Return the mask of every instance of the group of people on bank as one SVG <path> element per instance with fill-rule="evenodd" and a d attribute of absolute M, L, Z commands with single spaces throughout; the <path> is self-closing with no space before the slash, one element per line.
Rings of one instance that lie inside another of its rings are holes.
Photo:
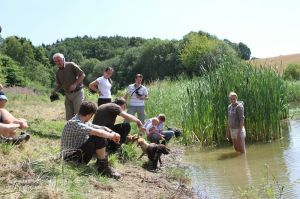
<path fill-rule="evenodd" d="M 58 91 L 63 90 L 65 95 L 65 110 L 67 123 L 64 127 L 61 138 L 61 154 L 64 160 L 87 164 L 96 153 L 97 160 L 96 163 L 99 173 L 116 178 L 120 178 L 120 174 L 108 165 L 107 152 L 116 152 L 120 145 L 124 143 L 131 129 L 130 122 L 135 122 L 140 132 L 145 132 L 147 137 L 150 142 L 158 143 L 161 139 L 165 145 L 174 135 L 174 131 L 164 131 L 164 124 L 166 117 L 163 113 L 145 122 L 145 101 L 149 99 L 147 88 L 142 83 L 144 77 L 140 74 L 135 75 L 135 83 L 129 85 L 124 98 L 118 98 L 112 101 L 111 89 L 113 84 L 111 77 L 113 74 L 113 68 L 109 67 L 105 69 L 102 76 L 93 81 L 89 85 L 89 89 L 99 94 L 98 108 L 95 103 L 84 101 L 83 81 L 85 77 L 84 73 L 76 63 L 65 61 L 64 55 L 60 53 L 53 54 L 53 60 L 57 67 L 56 78 L 56 86 L 50 94 L 55 96 Z M 236 93 L 230 93 L 231 104 L 228 108 L 228 125 L 234 147 L 238 152 L 245 153 L 245 138 L 243 105 L 237 102 L 237 97 Z M 26 129 L 28 126 L 25 120 L 14 118 L 4 107 L 8 97 L 0 94 L 0 134 L 3 140 L 11 138 L 17 139 L 15 132 L 15 128 Z M 115 125 L 117 116 L 122 117 L 125 121 Z M 28 140 L 30 136 L 26 133 L 22 133 L 23 137 Z M 93 118 L 92 123 L 88 122 Z M 137 113 L 137 117 L 133 116 Z"/>

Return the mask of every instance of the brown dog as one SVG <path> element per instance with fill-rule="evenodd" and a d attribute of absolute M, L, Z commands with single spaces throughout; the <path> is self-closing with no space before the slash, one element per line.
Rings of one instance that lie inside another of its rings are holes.
<path fill-rule="evenodd" d="M 152 143 L 150 144 L 146 142 L 143 138 L 139 138 L 137 141 L 137 145 L 140 146 L 143 152 L 139 158 L 140 159 L 143 155 L 147 154 L 149 159 L 152 163 L 153 167 L 153 169 L 157 169 L 157 166 L 159 160 L 160 165 L 162 165 L 161 158 L 160 158 L 162 154 L 169 154 L 170 150 L 166 146 L 162 144 L 158 144 Z"/>
<path fill-rule="evenodd" d="M 140 138 L 136 135 L 134 135 L 128 134 L 126 138 L 125 144 L 127 144 L 132 143 L 132 144 L 138 140 Z"/>

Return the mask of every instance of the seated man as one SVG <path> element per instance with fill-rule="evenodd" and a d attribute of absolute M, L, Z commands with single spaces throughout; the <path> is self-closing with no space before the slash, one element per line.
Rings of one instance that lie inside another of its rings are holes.
<path fill-rule="evenodd" d="M 112 130 L 108 128 L 100 126 L 94 125 L 88 122 L 93 116 L 97 109 L 96 105 L 91 102 L 83 102 L 80 106 L 78 114 L 68 121 L 64 128 L 61 138 L 61 153 L 64 160 L 69 161 L 86 164 L 90 161 L 95 153 L 97 157 L 97 162 L 98 170 L 101 174 L 118 179 L 122 176 L 115 171 L 112 167 L 108 166 L 108 160 L 106 156 L 106 139 L 109 139 L 118 144 L 120 140 L 120 135 Z"/>
<path fill-rule="evenodd" d="M 144 132 L 144 128 L 142 126 L 142 122 L 137 118 L 136 117 L 125 112 L 126 108 L 126 103 L 125 99 L 121 98 L 117 98 L 114 102 L 110 103 L 102 104 L 104 105 L 99 106 L 96 112 L 92 123 L 97 125 L 104 126 L 105 126 L 111 129 L 120 134 L 121 138 L 119 143 L 109 142 L 108 147 L 111 152 L 116 152 L 120 145 L 126 141 L 126 138 L 129 133 L 131 129 L 130 124 L 128 123 L 123 123 L 117 124 L 115 125 L 116 118 L 118 115 L 120 116 L 127 121 L 131 122 L 135 122 L 140 130 Z"/>
<path fill-rule="evenodd" d="M 28 128 L 28 126 L 25 120 L 23 119 L 19 119 L 15 118 L 10 112 L 5 109 L 6 102 L 9 100 L 7 98 L 1 90 L 0 92 L 0 143 L 4 143 L 19 144 L 23 141 L 27 141 L 30 137 L 30 135 L 25 132 L 22 132 L 21 135 L 17 136 L 15 131 L 18 127 L 19 128 L 23 130 Z"/>
<path fill-rule="evenodd" d="M 156 126 L 155 132 L 153 134 L 152 132 L 150 136 L 147 136 L 148 140 L 153 143 L 158 143 L 161 138 L 164 138 L 164 140 L 160 143 L 165 144 L 174 136 L 174 131 L 170 130 L 163 130 L 164 128 L 164 123 L 166 120 L 166 118 L 164 114 L 160 114 L 155 118 L 157 118 L 159 122 L 158 123 Z M 150 122 L 154 119 L 152 117 L 152 120 L 147 121 L 144 126 L 150 126 L 148 125 L 154 122 Z"/>

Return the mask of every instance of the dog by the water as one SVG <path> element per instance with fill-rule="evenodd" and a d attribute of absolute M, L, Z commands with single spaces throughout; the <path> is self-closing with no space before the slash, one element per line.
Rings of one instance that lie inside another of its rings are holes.
<path fill-rule="evenodd" d="M 160 144 L 150 143 L 150 144 L 146 142 L 143 138 L 139 138 L 137 141 L 137 145 L 140 146 L 143 152 L 139 158 L 140 158 L 144 155 L 147 154 L 147 155 L 149 159 L 152 163 L 153 167 L 153 169 L 157 169 L 158 161 L 159 161 L 161 167 L 162 163 L 161 158 L 160 158 L 162 154 L 168 154 L 170 153 L 170 149 L 165 146 L 166 145 Z"/>

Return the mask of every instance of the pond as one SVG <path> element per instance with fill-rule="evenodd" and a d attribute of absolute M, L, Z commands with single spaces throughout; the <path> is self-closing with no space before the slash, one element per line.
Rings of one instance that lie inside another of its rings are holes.
<path fill-rule="evenodd" d="M 251 186 L 257 188 L 261 188 L 265 185 L 268 179 L 274 190 L 278 192 L 283 185 L 282 198 L 300 198 L 300 116 L 297 116 L 287 122 L 283 131 L 284 138 L 280 140 L 271 143 L 246 145 L 247 151 L 247 155 L 237 155 L 232 146 L 222 148 L 201 150 L 193 148 L 185 151 L 184 161 L 190 165 L 192 176 L 192 186 L 201 198 L 238 198 L 239 195 L 238 188 L 245 189 Z"/>

